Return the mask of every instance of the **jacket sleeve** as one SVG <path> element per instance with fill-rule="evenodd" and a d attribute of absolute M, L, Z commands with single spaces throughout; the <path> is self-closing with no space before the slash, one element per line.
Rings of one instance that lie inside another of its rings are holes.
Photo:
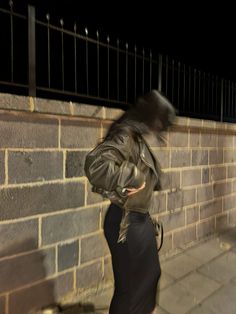
<path fill-rule="evenodd" d="M 126 146 L 129 145 L 127 141 L 122 141 L 122 145 L 117 145 L 113 147 L 109 145 L 105 142 L 101 144 L 93 151 L 87 155 L 85 163 L 85 172 L 91 184 L 96 187 L 108 191 L 115 191 L 119 193 L 125 188 L 137 188 L 141 186 L 145 181 L 145 177 L 143 173 L 139 170 L 135 164 L 127 160 L 124 152 L 128 152 L 130 148 Z"/>

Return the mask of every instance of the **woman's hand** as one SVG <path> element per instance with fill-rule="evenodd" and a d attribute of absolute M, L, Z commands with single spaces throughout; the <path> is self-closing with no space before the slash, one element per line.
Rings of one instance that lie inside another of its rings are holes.
<path fill-rule="evenodd" d="M 127 192 L 128 192 L 127 195 L 129 196 L 134 194 L 145 188 L 146 182 L 144 182 L 141 187 L 137 188 L 138 189 L 134 188 L 126 188 Z"/>

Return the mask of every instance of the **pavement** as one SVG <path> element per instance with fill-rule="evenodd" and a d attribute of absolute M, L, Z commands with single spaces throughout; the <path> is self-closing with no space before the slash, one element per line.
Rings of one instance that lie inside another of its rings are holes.
<path fill-rule="evenodd" d="M 165 259 L 161 260 L 162 275 L 159 283 L 158 294 L 158 314 L 236 314 L 236 227 L 222 233 L 214 236 L 202 242 L 188 248 L 182 249 L 177 254 Z M 112 288 L 102 294 L 87 300 L 87 310 L 66 312 L 64 314 L 88 313 L 107 314 L 109 305 L 112 295 Z M 89 309 L 89 304 L 93 304 L 94 309 Z"/>

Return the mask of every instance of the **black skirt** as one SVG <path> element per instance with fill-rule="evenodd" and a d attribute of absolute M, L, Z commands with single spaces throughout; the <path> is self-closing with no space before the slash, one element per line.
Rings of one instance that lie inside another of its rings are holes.
<path fill-rule="evenodd" d="M 104 225 L 104 233 L 110 249 L 111 254 L 115 285 L 114 293 L 109 310 L 109 314 L 149 314 L 154 310 L 156 303 L 157 284 L 161 273 L 157 248 L 155 237 L 155 232 L 149 214 L 144 214 L 133 211 L 129 213 L 129 226 L 126 241 L 123 243 L 117 243 L 119 232 L 120 223 L 122 216 L 122 209 L 111 203 L 106 215 Z"/>

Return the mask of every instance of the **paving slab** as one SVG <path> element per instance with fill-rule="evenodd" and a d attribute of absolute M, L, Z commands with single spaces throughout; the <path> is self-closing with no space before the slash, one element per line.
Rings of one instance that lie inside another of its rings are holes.
<path fill-rule="evenodd" d="M 161 276 L 158 286 L 158 290 L 161 290 L 169 286 L 173 283 L 175 279 L 173 277 L 166 273 L 162 270 Z"/>

